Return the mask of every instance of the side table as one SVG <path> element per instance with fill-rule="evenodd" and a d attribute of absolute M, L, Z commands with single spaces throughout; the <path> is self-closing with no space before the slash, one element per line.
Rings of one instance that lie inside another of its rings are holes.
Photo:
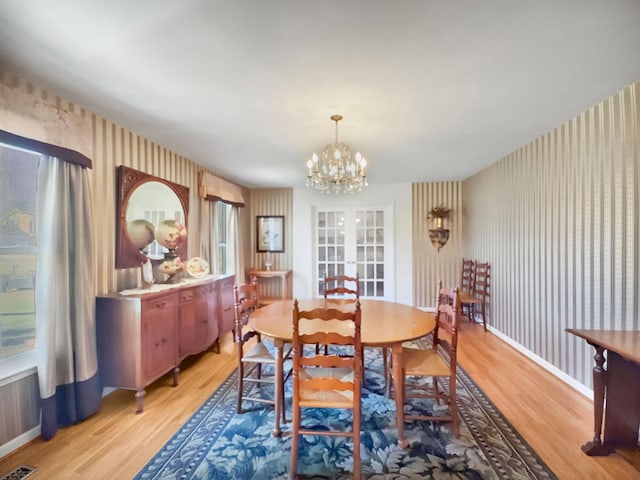
<path fill-rule="evenodd" d="M 259 301 L 269 303 L 276 300 L 285 300 L 291 298 L 291 294 L 289 284 L 289 280 L 293 270 L 268 270 L 252 268 L 247 270 L 247 276 L 249 280 L 253 277 L 259 279 L 264 278 L 268 279 L 273 278 L 279 278 L 281 281 L 281 297 L 267 296 L 261 296 Z"/>

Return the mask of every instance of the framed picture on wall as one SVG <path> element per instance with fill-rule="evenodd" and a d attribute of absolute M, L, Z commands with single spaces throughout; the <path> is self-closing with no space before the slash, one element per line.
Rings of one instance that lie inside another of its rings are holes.
<path fill-rule="evenodd" d="M 284 216 L 256 216 L 256 238 L 257 252 L 284 252 Z"/>

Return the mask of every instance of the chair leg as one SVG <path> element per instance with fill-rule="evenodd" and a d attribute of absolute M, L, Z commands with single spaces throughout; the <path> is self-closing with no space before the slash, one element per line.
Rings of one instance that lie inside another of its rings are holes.
<path fill-rule="evenodd" d="M 361 477 L 361 472 L 360 449 L 361 449 L 360 442 L 361 414 L 359 409 L 354 409 L 353 414 L 353 476 L 354 480 L 359 480 Z"/>
<path fill-rule="evenodd" d="M 451 414 L 452 420 L 452 428 L 455 438 L 459 438 L 460 436 L 459 420 L 458 413 L 457 405 L 456 384 L 455 376 L 451 381 L 449 388 L 449 409 Z"/>
<path fill-rule="evenodd" d="M 486 319 L 485 312 L 485 305 L 483 302 L 480 307 L 480 312 L 482 319 L 483 323 L 484 331 L 487 331 Z"/>
<path fill-rule="evenodd" d="M 387 379 L 389 369 L 388 360 L 388 348 L 386 347 L 382 347 L 383 365 L 383 372 L 385 380 Z"/>
<path fill-rule="evenodd" d="M 296 404 L 294 406 L 292 416 L 292 429 L 291 452 L 290 475 L 290 479 L 297 479 L 297 468 L 298 446 L 299 440 L 300 418 L 300 411 Z"/>
<path fill-rule="evenodd" d="M 240 414 L 242 413 L 242 400 L 243 392 L 244 366 L 241 361 L 238 367 L 238 374 L 237 397 L 237 413 Z"/>
<path fill-rule="evenodd" d="M 282 424 L 287 423 L 285 404 L 285 383 L 284 374 L 281 388 L 280 389 L 280 397 Z M 275 384 L 274 385 L 274 389 L 276 389 Z M 274 395 L 275 397 L 275 393 L 274 391 Z"/>
<path fill-rule="evenodd" d="M 440 405 L 440 396 L 438 382 L 438 378 L 436 377 L 432 377 L 433 387 L 433 393 L 435 397 L 435 400 L 436 404 Z"/>
<path fill-rule="evenodd" d="M 386 394 L 387 398 L 391 399 L 392 392 L 391 392 L 394 380 L 392 374 L 393 369 L 392 368 L 392 358 L 388 358 L 387 362 L 388 364 L 387 368 L 386 381 Z"/>

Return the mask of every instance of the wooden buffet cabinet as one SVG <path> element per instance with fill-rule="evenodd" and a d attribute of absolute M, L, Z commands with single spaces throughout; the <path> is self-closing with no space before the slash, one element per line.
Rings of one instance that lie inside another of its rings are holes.
<path fill-rule="evenodd" d="M 137 414 L 143 411 L 144 388 L 173 369 L 173 384 L 177 387 L 180 363 L 188 356 L 200 353 L 218 342 L 220 336 L 234 328 L 233 289 L 235 276 L 210 276 L 201 280 L 193 280 L 170 286 L 162 290 L 138 291 L 124 295 L 119 293 L 96 297 L 96 320 L 99 368 L 102 386 L 136 390 Z"/>

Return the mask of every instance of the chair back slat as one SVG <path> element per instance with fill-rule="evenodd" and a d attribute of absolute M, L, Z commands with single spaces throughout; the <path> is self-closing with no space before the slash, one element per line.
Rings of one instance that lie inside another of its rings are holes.
<path fill-rule="evenodd" d="M 254 330 L 247 327 L 248 323 L 249 317 L 259 306 L 259 295 L 257 279 L 254 276 L 251 282 L 243 285 L 234 285 L 234 303 L 235 313 L 234 338 L 241 352 L 244 343 L 257 334 Z"/>
<path fill-rule="evenodd" d="M 353 379 L 347 379 L 346 381 L 333 377 L 319 377 L 317 378 L 307 378 L 299 380 L 302 387 L 308 389 L 322 391 L 329 391 L 333 390 L 342 391 L 348 391 L 353 392 Z"/>
<path fill-rule="evenodd" d="M 357 300 L 360 296 L 360 283 L 359 276 L 358 274 L 354 277 L 345 275 L 329 276 L 324 275 L 323 291 L 324 289 L 324 297 L 333 296 L 344 296 L 353 295 Z"/>
<path fill-rule="evenodd" d="M 460 287 L 461 291 L 469 294 L 473 294 L 474 290 L 475 270 L 475 262 L 472 260 L 463 258 L 462 263 L 461 278 Z"/>
<path fill-rule="evenodd" d="M 459 324 L 461 314 L 460 291 L 459 287 L 454 288 L 446 287 L 442 287 L 442 283 L 440 280 L 438 290 L 438 303 L 436 307 L 437 317 L 436 326 L 434 330 L 434 334 L 433 349 L 439 345 L 443 346 L 448 352 L 450 356 L 455 354 L 457 347 Z"/>
<path fill-rule="evenodd" d="M 477 263 L 475 271 L 474 296 L 484 302 L 489 294 L 490 265 L 489 263 Z"/>
<path fill-rule="evenodd" d="M 308 366 L 330 368 L 350 368 L 353 363 L 351 356 L 329 355 L 312 355 L 314 356 L 302 357 L 300 359 L 300 366 Z"/>

